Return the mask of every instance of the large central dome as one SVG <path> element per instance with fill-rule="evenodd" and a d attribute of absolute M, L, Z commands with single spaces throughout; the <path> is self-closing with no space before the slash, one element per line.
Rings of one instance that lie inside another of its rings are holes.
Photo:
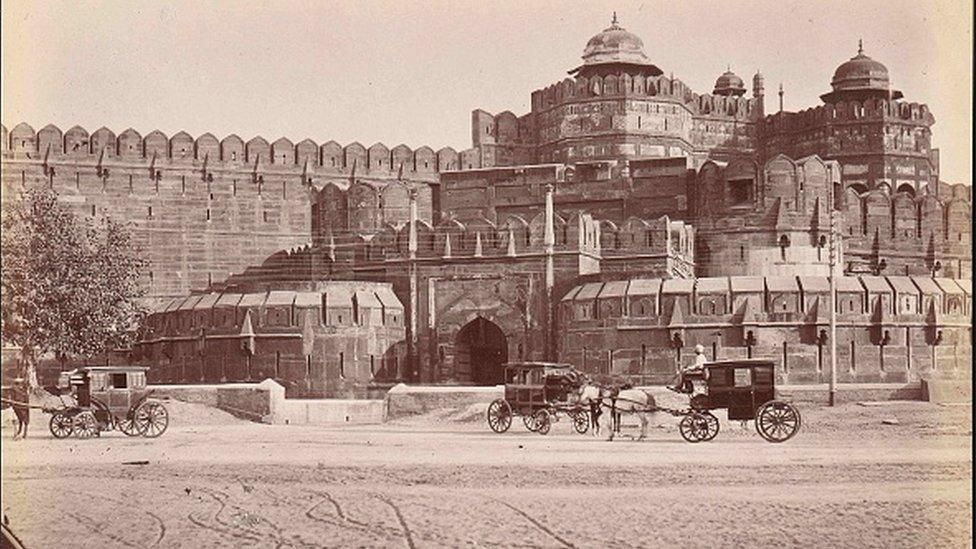
<path fill-rule="evenodd" d="M 627 31 L 618 25 L 616 14 L 614 15 L 611 26 L 594 36 L 589 40 L 583 53 L 584 65 L 592 65 L 609 63 L 650 64 L 643 50 L 643 42 L 638 36 Z"/>
<path fill-rule="evenodd" d="M 661 70 L 650 62 L 643 50 L 643 42 L 639 37 L 619 26 L 615 12 L 610 26 L 594 36 L 588 41 L 583 53 L 584 64 L 569 71 L 569 74 L 579 74 L 583 76 L 604 75 L 621 71 L 621 65 L 627 66 L 631 73 L 649 76 L 656 76 L 663 74 Z"/>
<path fill-rule="evenodd" d="M 882 95 L 897 99 L 902 96 L 901 91 L 891 90 L 888 70 L 883 64 L 869 57 L 864 53 L 863 44 L 859 41 L 857 55 L 839 66 L 836 70 L 831 81 L 832 92 L 820 96 L 826 101 L 850 95 L 865 95 L 869 94 Z"/>

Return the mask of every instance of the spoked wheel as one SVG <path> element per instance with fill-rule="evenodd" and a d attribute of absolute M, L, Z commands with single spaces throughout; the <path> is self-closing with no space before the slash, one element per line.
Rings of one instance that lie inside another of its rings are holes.
<path fill-rule="evenodd" d="M 545 436 L 550 431 L 552 420 L 552 416 L 549 411 L 545 409 L 541 409 L 534 414 L 536 427 L 535 432 Z"/>
<path fill-rule="evenodd" d="M 75 437 L 85 439 L 99 435 L 99 427 L 95 414 L 89 411 L 85 411 L 75 415 L 72 421 L 72 431 Z"/>
<path fill-rule="evenodd" d="M 73 431 L 73 418 L 63 412 L 55 412 L 52 416 L 49 423 L 49 427 L 52 434 L 55 438 L 61 439 L 69 437 Z"/>
<path fill-rule="evenodd" d="M 694 443 L 711 440 L 717 435 L 718 429 L 718 421 L 712 414 L 694 412 L 683 417 L 679 424 L 679 430 L 682 436 L 686 441 Z"/>
<path fill-rule="evenodd" d="M 154 438 L 160 436 L 168 428 L 168 413 L 165 407 L 161 404 L 154 402 L 144 402 L 136 411 L 134 415 L 134 422 L 142 435 L 148 438 Z"/>
<path fill-rule="evenodd" d="M 499 433 L 505 432 L 510 428 L 512 420 L 512 411 L 510 405 L 503 399 L 497 399 L 489 405 L 487 413 L 487 420 L 490 427 L 494 432 Z"/>
<path fill-rule="evenodd" d="M 135 413 L 131 413 L 131 418 L 129 417 L 116 418 L 116 427 L 127 436 L 134 437 L 142 435 L 141 425 L 135 421 Z"/>
<path fill-rule="evenodd" d="M 573 423 L 574 428 L 576 432 L 580 434 L 584 434 L 588 431 L 590 422 L 588 413 L 584 411 L 578 411 L 572 415 Z"/>
<path fill-rule="evenodd" d="M 522 416 L 523 423 L 526 428 L 530 431 L 535 432 L 538 427 L 537 420 L 534 414 L 532 415 L 526 415 Z"/>
<path fill-rule="evenodd" d="M 713 440 L 717 435 L 719 431 L 719 421 L 710 411 L 705 411 L 700 413 L 702 423 L 702 427 L 704 430 L 704 435 L 701 440 L 705 442 Z"/>
<path fill-rule="evenodd" d="M 762 405 L 758 410 L 755 422 L 757 430 L 762 437 L 768 441 L 776 443 L 784 442 L 794 436 L 801 426 L 801 419 L 799 411 L 791 405 L 781 401 L 773 400 Z"/>

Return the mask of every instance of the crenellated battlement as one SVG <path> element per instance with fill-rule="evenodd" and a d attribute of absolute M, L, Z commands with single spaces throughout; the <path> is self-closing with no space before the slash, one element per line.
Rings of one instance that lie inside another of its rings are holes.
<path fill-rule="evenodd" d="M 863 101 L 845 101 L 813 107 L 796 112 L 781 112 L 766 116 L 763 120 L 763 128 L 768 133 L 780 133 L 802 131 L 820 127 L 828 123 L 835 124 L 839 123 L 873 121 L 901 121 L 928 126 L 934 124 L 935 120 L 927 105 L 913 102 L 906 102 L 895 100 L 870 99 Z"/>
<path fill-rule="evenodd" d="M 681 81 L 672 77 L 661 76 L 651 77 L 623 73 L 601 76 L 568 78 L 532 93 L 532 112 L 539 112 L 566 104 L 588 99 L 610 97 L 652 97 L 666 99 L 683 104 L 695 115 L 725 116 L 739 118 L 748 117 L 757 112 L 759 98 L 733 97 L 709 94 L 697 94 Z"/>
<path fill-rule="evenodd" d="M 357 142 L 343 146 L 331 140 L 320 145 L 308 138 L 296 143 L 283 137 L 271 142 L 259 135 L 246 141 L 232 133 L 219 141 L 213 134 L 205 133 L 195 139 L 183 130 L 170 137 L 156 129 L 144 136 L 130 127 L 118 135 L 104 126 L 92 133 L 78 125 L 64 131 L 51 123 L 38 131 L 26 123 L 20 123 L 10 130 L 1 125 L 3 159 L 24 160 L 41 160 L 45 163 L 71 163 L 109 165 L 132 165 L 162 167 L 204 167 L 208 170 L 238 170 L 245 169 L 324 175 L 350 174 L 354 171 L 358 174 L 392 175 L 401 172 L 420 177 L 436 177 L 437 172 L 462 169 L 464 158 L 474 156 L 470 150 L 459 152 L 449 146 L 437 150 L 425 145 L 415 149 L 403 144 L 390 148 L 381 142 L 367 147 Z"/>
<path fill-rule="evenodd" d="M 388 223 L 373 235 L 344 231 L 323 235 L 315 245 L 283 250 L 268 257 L 261 265 L 251 267 L 227 280 L 225 287 L 251 287 L 267 281 L 309 276 L 326 278 L 361 270 L 392 268 L 409 260 L 410 225 L 406 222 L 394 224 Z M 653 220 L 631 218 L 619 227 L 610 221 L 594 219 L 589 213 L 575 212 L 554 216 L 554 250 L 556 254 L 579 254 L 612 260 L 654 257 L 674 260 L 682 264 L 693 264 L 694 246 L 694 229 L 684 222 L 663 217 Z M 435 225 L 419 219 L 416 225 L 416 258 L 421 261 L 449 262 L 456 261 L 488 261 L 538 259 L 545 254 L 545 221 L 543 212 L 530 218 L 513 214 L 496 223 L 484 218 L 465 221 L 446 219 Z"/>

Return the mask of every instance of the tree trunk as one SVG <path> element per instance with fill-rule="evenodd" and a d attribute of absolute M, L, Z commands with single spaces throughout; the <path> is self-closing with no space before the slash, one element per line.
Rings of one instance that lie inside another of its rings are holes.
<path fill-rule="evenodd" d="M 21 356 L 22 360 L 21 369 L 21 375 L 27 382 L 29 388 L 33 393 L 39 386 L 36 367 L 37 363 L 36 358 L 37 356 L 34 347 L 24 345 L 21 350 Z"/>

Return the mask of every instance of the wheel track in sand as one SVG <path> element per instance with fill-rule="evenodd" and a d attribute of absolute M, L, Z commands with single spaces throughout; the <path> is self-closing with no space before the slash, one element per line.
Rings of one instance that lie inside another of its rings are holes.
<path fill-rule="evenodd" d="M 396 517 L 402 528 L 404 538 L 407 544 L 410 549 L 416 549 L 416 548 L 411 531 L 400 509 L 395 503 L 383 496 L 374 495 L 374 497 L 379 500 L 382 501 L 392 508 Z"/>
<path fill-rule="evenodd" d="M 145 547 L 150 548 L 159 546 L 166 534 L 166 526 L 162 518 L 151 511 L 139 509 L 152 519 L 158 525 L 158 533 L 154 541 Z M 121 500 L 100 494 L 97 497 L 104 500 L 116 503 L 124 508 L 131 508 L 131 504 Z M 64 490 L 65 492 L 72 493 L 81 498 L 87 498 L 96 497 L 91 494 L 86 492 L 71 490 Z"/>
<path fill-rule="evenodd" d="M 493 501 L 511 509 L 534 525 L 540 530 L 548 535 L 566 547 L 573 549 L 577 549 L 577 547 L 572 543 L 563 538 L 545 525 L 545 524 L 531 516 L 526 512 L 519 508 L 506 502 L 497 499 L 489 498 Z"/>
<path fill-rule="evenodd" d="M 65 515 L 71 518 L 89 530 L 93 533 L 97 534 L 127 547 L 140 548 L 141 546 L 124 539 L 109 532 L 105 531 L 105 524 L 86 517 L 70 512 L 66 512 Z"/>

